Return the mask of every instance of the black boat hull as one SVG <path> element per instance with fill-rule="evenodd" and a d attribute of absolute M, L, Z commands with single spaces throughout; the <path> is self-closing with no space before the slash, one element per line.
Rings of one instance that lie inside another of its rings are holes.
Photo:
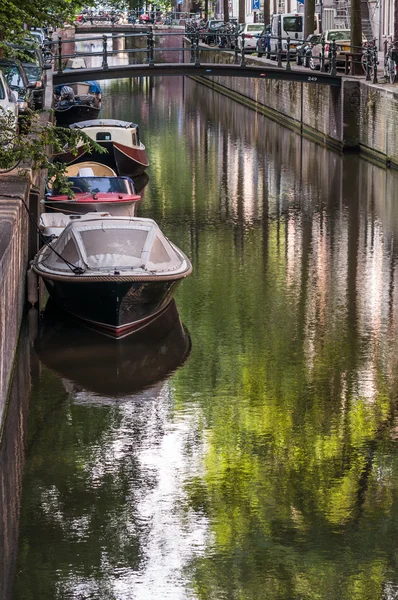
<path fill-rule="evenodd" d="M 100 111 L 100 107 L 96 107 L 88 105 L 78 104 L 74 104 L 69 107 L 61 110 L 55 109 L 55 113 L 56 123 L 58 126 L 67 127 L 72 124 L 78 122 L 91 119 L 97 119 Z"/>
<path fill-rule="evenodd" d="M 121 338 L 144 327 L 153 321 L 170 302 L 175 288 L 180 280 L 136 281 L 122 281 L 112 280 L 112 276 L 105 276 L 102 281 L 98 276 L 94 282 L 87 278 L 76 281 L 65 281 L 60 278 L 54 279 L 46 278 L 42 272 L 41 274 L 50 295 L 59 306 L 94 329 L 115 338 Z"/>

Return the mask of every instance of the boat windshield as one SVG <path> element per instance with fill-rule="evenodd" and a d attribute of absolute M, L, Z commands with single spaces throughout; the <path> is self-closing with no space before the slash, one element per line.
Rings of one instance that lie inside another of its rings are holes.
<path fill-rule="evenodd" d="M 134 193 L 130 182 L 128 179 L 120 177 L 71 177 L 67 179 L 71 185 L 71 189 L 75 194 L 80 193 L 108 193 L 129 194 Z M 59 193 L 55 188 L 54 193 L 55 194 Z"/>

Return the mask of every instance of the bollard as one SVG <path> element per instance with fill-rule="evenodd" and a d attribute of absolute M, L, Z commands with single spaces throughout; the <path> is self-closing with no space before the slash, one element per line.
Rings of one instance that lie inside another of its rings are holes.
<path fill-rule="evenodd" d="M 151 54 L 150 43 L 150 34 L 151 30 L 149 29 L 146 34 L 147 39 L 146 56 L 146 62 L 149 63 L 150 63 Z"/>
<path fill-rule="evenodd" d="M 290 38 L 288 35 L 286 43 L 287 43 L 286 64 L 286 71 L 291 71 L 290 56 Z"/>
<path fill-rule="evenodd" d="M 108 63 L 107 52 L 108 54 L 107 47 L 107 37 L 104 33 L 103 38 L 103 56 L 102 67 L 104 70 L 108 69 Z"/>
<path fill-rule="evenodd" d="M 282 39 L 280 35 L 278 36 L 277 49 L 277 64 L 278 68 L 282 68 Z"/>
<path fill-rule="evenodd" d="M 245 57 L 245 51 L 244 53 L 245 45 L 245 35 L 243 32 L 241 36 L 242 37 L 242 41 L 241 56 L 241 61 L 240 65 L 241 67 L 245 67 L 246 66 Z"/>
<path fill-rule="evenodd" d="M 239 57 L 238 38 L 238 33 L 235 33 L 234 36 L 235 40 L 234 51 L 235 56 L 234 60 L 234 64 L 239 64 Z"/>
<path fill-rule="evenodd" d="M 154 66 L 154 38 L 152 28 L 150 28 L 149 35 L 149 66 Z"/>
<path fill-rule="evenodd" d="M 378 83 L 377 71 L 378 59 L 378 52 L 376 39 L 374 39 L 373 54 L 373 83 L 376 84 Z"/>
<path fill-rule="evenodd" d="M 58 36 L 58 74 L 62 74 L 62 37 L 60 36 Z"/>
<path fill-rule="evenodd" d="M 371 81 L 371 73 L 370 75 L 371 69 L 371 50 L 369 44 L 366 47 L 366 76 L 365 80 L 367 81 Z"/>
<path fill-rule="evenodd" d="M 190 55 L 190 63 L 194 63 L 195 61 L 195 49 L 194 38 L 194 34 L 192 33 L 190 33 L 188 34 L 191 46 Z"/>
<path fill-rule="evenodd" d="M 337 53 L 337 49 L 336 42 L 334 39 L 332 42 L 332 50 L 330 66 L 330 75 L 335 76 L 336 76 L 337 72 L 336 59 Z"/>
<path fill-rule="evenodd" d="M 322 46 L 321 53 L 321 60 L 320 71 L 324 73 L 326 71 L 325 68 L 325 42 L 324 38 L 322 38 L 321 45 Z"/>

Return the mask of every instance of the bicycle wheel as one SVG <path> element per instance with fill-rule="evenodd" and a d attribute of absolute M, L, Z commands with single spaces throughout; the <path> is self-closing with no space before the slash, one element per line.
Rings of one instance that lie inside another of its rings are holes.
<path fill-rule="evenodd" d="M 12 171 L 18 167 L 21 161 L 22 160 L 18 157 L 10 157 L 10 159 L 8 159 L 0 160 L 0 174 L 3 174 L 8 173 Z"/>
<path fill-rule="evenodd" d="M 394 84 L 395 83 L 396 75 L 396 69 L 395 62 L 391 60 L 389 62 L 388 73 L 389 71 L 389 80 L 391 84 Z"/>

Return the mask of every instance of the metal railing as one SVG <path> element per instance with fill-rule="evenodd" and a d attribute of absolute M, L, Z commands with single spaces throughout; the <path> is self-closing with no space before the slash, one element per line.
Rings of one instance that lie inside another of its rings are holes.
<path fill-rule="evenodd" d="M 145 62 L 150 66 L 157 64 L 164 64 L 165 60 L 157 60 L 156 53 L 173 52 L 183 53 L 183 63 L 188 53 L 190 63 L 200 67 L 203 54 L 217 52 L 222 53 L 226 51 L 226 47 L 209 46 L 201 44 L 202 32 L 185 33 L 177 32 L 156 32 L 150 26 L 146 32 L 117 34 L 110 36 L 104 35 L 95 37 L 79 38 L 73 40 L 63 40 L 60 35 L 57 41 L 51 41 L 52 46 L 55 50 L 55 65 L 58 75 L 62 74 L 65 67 L 64 62 L 71 58 L 82 57 L 102 57 L 102 69 L 109 69 L 109 58 L 121 54 L 135 57 L 142 55 L 143 59 L 140 63 L 134 62 L 128 64 L 141 64 Z M 367 80 L 377 84 L 377 72 L 378 56 L 376 39 L 372 45 L 358 48 L 350 46 L 351 51 L 338 54 L 337 45 L 335 41 L 328 45 L 328 50 L 324 41 L 321 45 L 321 50 L 319 54 L 310 58 L 318 63 L 320 73 L 336 76 L 338 63 L 342 62 L 347 73 L 347 65 L 351 65 L 355 62 L 361 62 L 363 70 Z M 269 44 L 263 51 L 269 58 L 275 59 L 277 68 L 288 72 L 292 70 L 292 64 L 299 43 L 296 39 L 268 36 Z M 221 33 L 229 42 L 229 49 L 234 55 L 233 64 L 245 68 L 246 64 L 247 36 L 243 33 L 235 33 Z M 127 38 L 141 38 L 144 42 L 142 48 L 127 48 L 112 50 L 108 48 L 108 42 Z M 93 51 L 79 50 L 66 55 L 62 50 L 64 44 L 87 42 L 92 43 L 96 41 L 101 41 L 101 48 Z M 156 45 L 157 39 L 173 36 L 183 37 L 183 46 L 167 47 Z M 215 36 L 219 35 L 214 31 Z"/>

